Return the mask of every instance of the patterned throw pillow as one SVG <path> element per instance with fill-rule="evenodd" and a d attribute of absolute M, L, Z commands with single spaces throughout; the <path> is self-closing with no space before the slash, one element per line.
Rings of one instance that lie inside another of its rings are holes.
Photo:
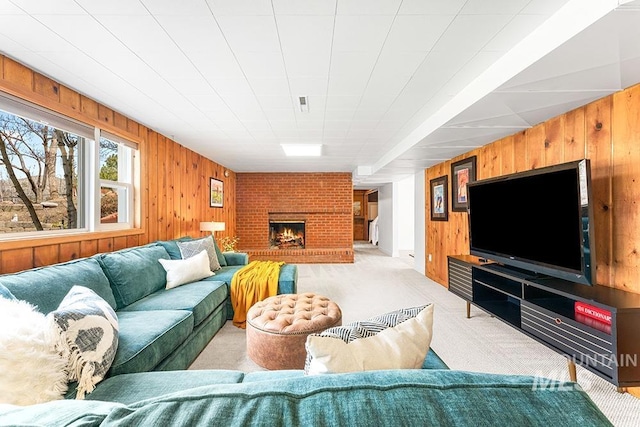
<path fill-rule="evenodd" d="M 73 286 L 60 304 L 58 309 L 48 314 L 52 331 L 59 336 L 55 348 L 68 359 L 69 380 L 78 382 L 76 399 L 83 399 L 86 393 L 90 393 L 100 381 L 104 378 L 114 359 L 118 344 L 118 321 L 115 313 L 109 304 L 90 289 L 82 286 Z"/>
<path fill-rule="evenodd" d="M 429 348 L 432 336 L 433 304 L 402 309 L 376 316 L 366 320 L 354 322 L 347 325 L 330 328 L 320 333 L 308 335 L 306 343 L 307 357 L 305 363 L 305 374 L 335 373 L 368 370 L 421 368 Z"/>
<path fill-rule="evenodd" d="M 200 253 L 202 250 L 206 250 L 208 256 L 210 269 L 213 273 L 221 268 L 215 249 L 215 244 L 211 235 L 203 238 L 184 242 L 176 242 L 179 248 L 183 259 L 190 258 Z"/>

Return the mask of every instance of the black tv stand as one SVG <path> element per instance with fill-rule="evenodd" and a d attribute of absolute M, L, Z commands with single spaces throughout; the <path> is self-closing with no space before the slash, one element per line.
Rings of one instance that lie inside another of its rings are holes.
<path fill-rule="evenodd" d="M 576 381 L 576 363 L 617 386 L 619 392 L 628 387 L 640 386 L 640 327 L 640 295 L 598 285 L 590 286 L 572 282 L 501 264 L 485 261 L 470 255 L 448 256 L 448 279 L 449 291 L 463 298 L 467 305 L 467 318 L 470 318 L 470 306 L 474 305 L 554 350 L 567 357 L 571 381 Z M 582 302 L 611 313 L 611 325 L 595 324 L 576 315 L 575 302 Z"/>

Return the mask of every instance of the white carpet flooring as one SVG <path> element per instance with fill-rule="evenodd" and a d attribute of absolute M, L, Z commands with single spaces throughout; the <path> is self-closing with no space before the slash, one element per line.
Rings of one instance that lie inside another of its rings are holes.
<path fill-rule="evenodd" d="M 465 302 L 442 286 L 413 269 L 413 258 L 406 256 L 396 258 L 388 257 L 370 243 L 355 243 L 355 264 L 299 264 L 298 292 L 312 292 L 324 295 L 335 301 L 343 310 L 343 324 L 400 308 L 419 305 L 429 302 L 434 302 L 434 334 L 431 346 L 452 369 L 483 372 L 531 375 L 561 380 L 569 380 L 565 358 L 495 318 L 472 306 L 470 319 L 466 318 Z M 245 332 L 227 322 L 189 369 L 229 369 L 249 372 L 263 369 L 247 358 Z M 578 382 L 615 426 L 640 426 L 640 399 L 626 393 L 618 393 L 613 385 L 584 369 L 577 367 Z"/>

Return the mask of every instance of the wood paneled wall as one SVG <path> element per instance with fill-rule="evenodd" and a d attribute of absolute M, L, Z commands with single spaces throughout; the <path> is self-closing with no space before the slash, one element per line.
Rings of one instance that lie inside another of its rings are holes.
<path fill-rule="evenodd" d="M 585 157 L 591 160 L 595 225 L 597 282 L 602 285 L 640 293 L 640 161 L 640 85 L 636 85 L 549 120 L 522 132 L 507 137 L 426 170 L 426 254 L 432 254 L 432 262 L 426 262 L 426 276 L 446 286 L 447 282 L 447 254 L 469 254 L 467 214 L 449 211 L 449 222 L 429 221 L 430 195 L 429 180 L 442 175 L 450 175 L 450 163 L 473 155 L 477 155 L 477 178 L 480 179 L 552 165 Z"/>
<path fill-rule="evenodd" d="M 224 167 L 182 146 L 176 142 L 95 101 L 40 74 L 9 58 L 0 55 L 0 90 L 27 100 L 67 116 L 94 126 L 98 126 L 122 137 L 139 143 L 141 174 L 137 195 L 141 203 L 139 222 L 135 230 L 107 232 L 85 233 L 72 236 L 42 238 L 23 240 L 0 241 L 0 274 L 56 263 L 160 240 L 189 235 L 195 237 L 203 235 L 199 230 L 199 221 L 225 221 L 227 231 L 217 233 L 216 237 L 236 234 L 235 194 L 236 178 L 234 171 L 229 171 L 229 177 L 224 176 Z M 210 176 L 221 180 L 225 183 L 223 208 L 210 208 L 209 203 L 209 180 Z"/>

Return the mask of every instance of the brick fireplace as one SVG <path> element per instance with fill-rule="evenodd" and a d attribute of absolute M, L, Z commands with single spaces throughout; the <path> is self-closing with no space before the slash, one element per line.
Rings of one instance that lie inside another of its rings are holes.
<path fill-rule="evenodd" d="M 278 260 L 293 263 L 348 263 L 353 262 L 352 182 L 350 173 L 237 173 L 236 189 L 237 234 L 240 239 L 238 249 L 250 254 L 250 260 Z M 289 225 L 297 224 L 296 231 L 274 230 L 274 224 Z M 274 245 L 274 239 L 279 239 L 284 245 Z"/>

